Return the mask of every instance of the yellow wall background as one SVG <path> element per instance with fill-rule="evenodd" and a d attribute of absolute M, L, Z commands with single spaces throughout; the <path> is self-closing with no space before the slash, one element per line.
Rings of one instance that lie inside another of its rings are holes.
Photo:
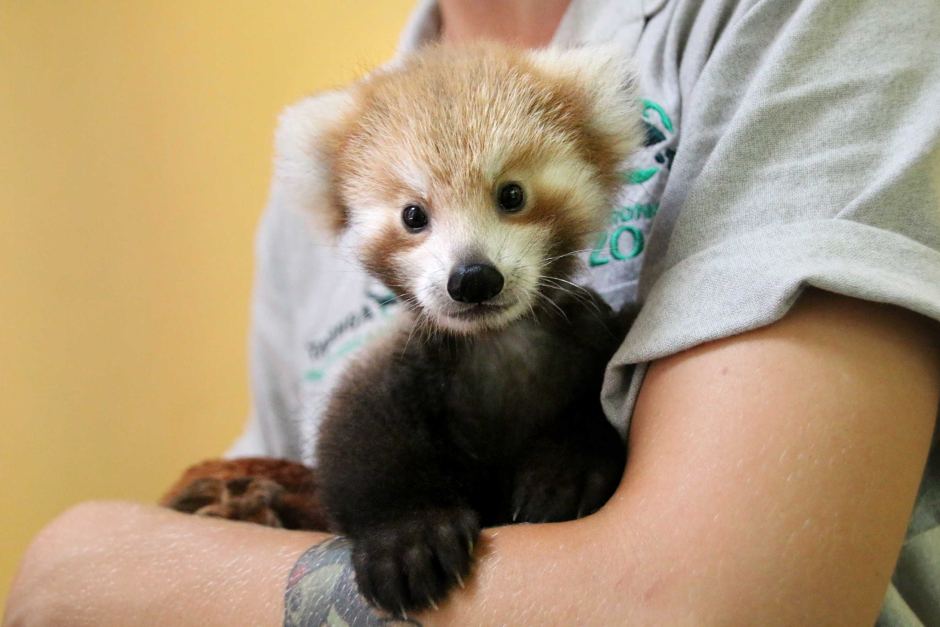
<path fill-rule="evenodd" d="M 275 117 L 281 108 L 310 91 L 344 83 L 390 56 L 413 0 L 281 0 L 193 1 L 0 0 L 0 521 L 0 612 L 16 565 L 31 536 L 68 505 L 94 497 L 153 501 L 187 464 L 221 453 L 239 433 L 248 409 L 246 346 L 254 229 L 267 192 Z"/>

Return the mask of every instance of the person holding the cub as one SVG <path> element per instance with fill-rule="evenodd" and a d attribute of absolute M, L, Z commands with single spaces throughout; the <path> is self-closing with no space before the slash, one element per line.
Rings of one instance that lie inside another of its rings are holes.
<path fill-rule="evenodd" d="M 413 611 L 378 612 L 356 583 L 353 551 L 333 536 L 188 516 L 155 507 L 116 503 L 82 505 L 57 519 L 36 539 L 10 596 L 10 624 L 77 623 L 374 624 L 395 620 L 421 624 L 703 624 L 932 623 L 940 620 L 940 575 L 931 559 L 940 549 L 940 522 L 930 499 L 940 485 L 940 456 L 934 435 L 940 391 L 940 218 L 936 174 L 940 169 L 940 120 L 932 112 L 940 98 L 940 6 L 924 0 L 898 11 L 884 3 L 810 0 L 442 1 L 421 3 L 403 38 L 402 58 L 431 43 L 466 44 L 487 38 L 518 48 L 616 46 L 638 71 L 636 109 L 645 139 L 626 163 L 616 165 L 612 208 L 591 240 L 564 248 L 581 251 L 582 275 L 552 274 L 597 293 L 600 311 L 641 308 L 626 337 L 611 350 L 595 400 L 630 452 L 619 485 L 598 512 L 566 522 L 501 526 L 480 532 L 466 578 Z M 253 342 L 254 416 L 232 455 L 280 457 L 315 465 L 316 432 L 354 346 L 373 346 L 407 306 L 363 271 L 351 274 L 308 227 L 303 188 L 276 181 L 261 230 Z M 513 285 L 491 250 L 453 284 L 455 318 L 469 324 L 509 313 L 477 308 Z M 398 232 L 360 253 L 378 258 L 374 273 L 386 269 L 388 254 L 415 255 L 435 227 L 435 212 L 412 198 L 394 211 Z M 574 187 L 592 182 L 577 163 L 553 155 L 551 180 Z M 426 151 L 414 150 L 412 168 L 395 174 L 411 189 L 429 187 Z M 596 140 L 583 154 L 599 159 L 596 119 L 582 109 L 565 114 Z M 544 207 L 543 187 L 526 187 L 533 173 L 522 171 L 497 183 L 520 183 L 521 197 Z M 355 226 L 381 239 L 388 224 L 364 215 Z M 583 232 L 568 224 L 540 242 Z M 338 245 L 355 246 L 355 229 L 347 229 Z M 391 291 L 403 282 L 397 272 L 383 281 Z M 498 185 L 491 198 L 494 213 L 503 195 Z M 434 298 L 429 286 L 408 295 Z M 425 98 L 414 107 L 441 107 Z"/>

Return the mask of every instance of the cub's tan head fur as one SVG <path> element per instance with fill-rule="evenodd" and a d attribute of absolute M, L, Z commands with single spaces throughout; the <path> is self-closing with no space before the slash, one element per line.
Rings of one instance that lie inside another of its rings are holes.
<path fill-rule="evenodd" d="M 312 97 L 285 111 L 278 133 L 277 179 L 283 190 L 298 204 L 326 218 L 328 227 L 353 236 L 363 265 L 382 280 L 427 321 L 436 327 L 461 332 L 500 327 L 536 308 L 572 275 L 578 252 L 605 223 L 624 159 L 640 144 L 639 116 L 634 107 L 633 73 L 615 49 L 523 51 L 487 44 L 467 47 L 431 46 L 345 90 Z"/>

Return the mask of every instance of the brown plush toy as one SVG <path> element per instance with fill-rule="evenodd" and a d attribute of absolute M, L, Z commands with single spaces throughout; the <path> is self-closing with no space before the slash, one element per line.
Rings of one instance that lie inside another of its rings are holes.
<path fill-rule="evenodd" d="M 161 505 L 186 513 L 236 520 L 289 529 L 327 531 L 327 523 L 320 504 L 315 473 L 311 468 L 289 460 L 266 458 L 243 458 L 239 459 L 215 459 L 204 461 L 189 468 L 160 501 Z"/>

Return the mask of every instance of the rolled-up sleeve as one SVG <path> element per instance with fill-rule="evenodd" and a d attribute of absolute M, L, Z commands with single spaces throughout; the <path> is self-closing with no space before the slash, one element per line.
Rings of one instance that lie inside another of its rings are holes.
<path fill-rule="evenodd" d="M 772 1 L 755 2 L 727 25 L 682 99 L 682 137 L 649 241 L 646 264 L 641 275 L 642 310 L 613 364 L 643 363 L 706 342 L 772 323 L 782 317 L 807 285 L 854 297 L 895 304 L 940 320 L 940 43 L 940 5 L 930 0 L 903 4 L 850 0 Z"/>

